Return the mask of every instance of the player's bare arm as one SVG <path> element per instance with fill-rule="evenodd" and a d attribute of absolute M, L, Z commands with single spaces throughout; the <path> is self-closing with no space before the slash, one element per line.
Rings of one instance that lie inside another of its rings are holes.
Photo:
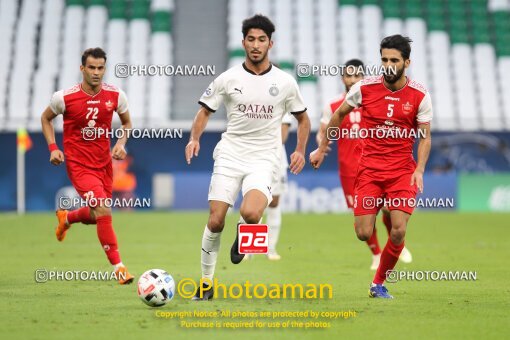
<path fill-rule="evenodd" d="M 306 111 L 302 113 L 295 115 L 298 122 L 297 135 L 297 143 L 295 151 L 291 154 L 290 159 L 290 172 L 296 175 L 300 173 L 303 168 L 305 164 L 305 156 L 306 146 L 308 138 L 310 131 L 310 121 Z"/>
<path fill-rule="evenodd" d="M 200 148 L 199 140 L 207 124 L 209 117 L 212 112 L 205 108 L 206 107 L 201 106 L 196 115 L 193 121 L 191 130 L 190 139 L 185 149 L 185 155 L 187 163 L 191 165 L 191 159 L 198 156 Z"/>
<path fill-rule="evenodd" d="M 355 108 L 348 104 L 345 100 L 340 107 L 334 112 L 325 130 L 322 134 L 320 139 L 320 143 L 319 147 L 310 154 L 310 163 L 314 169 L 318 169 L 322 163 L 328 149 L 328 143 L 327 132 L 329 128 L 341 126 L 340 125 L 345 116 L 351 112 Z"/>
<path fill-rule="evenodd" d="M 51 145 L 55 145 L 55 134 L 53 125 L 52 121 L 57 115 L 52 111 L 49 105 L 45 110 L 41 116 L 42 131 L 51 150 Z M 64 162 L 64 155 L 62 151 L 57 148 L 57 149 L 51 151 L 50 159 L 50 163 L 54 165 L 58 165 Z"/>
<path fill-rule="evenodd" d="M 428 158 L 430 153 L 431 147 L 431 143 L 430 124 L 418 124 L 418 130 L 424 132 L 420 132 L 420 137 L 418 147 L 417 162 L 417 166 L 411 178 L 411 186 L 416 185 L 421 193 L 423 192 L 423 175 Z"/>
<path fill-rule="evenodd" d="M 115 145 L 112 150 L 112 157 L 117 160 L 124 160 L 127 154 L 125 147 L 128 137 L 128 133 L 124 133 L 121 138 L 118 139 Z M 129 111 L 127 111 L 119 115 L 121 122 L 123 131 L 129 131 L 132 127 Z"/>

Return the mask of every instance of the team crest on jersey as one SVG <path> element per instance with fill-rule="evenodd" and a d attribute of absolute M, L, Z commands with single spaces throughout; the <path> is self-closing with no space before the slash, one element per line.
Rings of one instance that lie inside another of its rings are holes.
<path fill-rule="evenodd" d="M 94 120 L 89 120 L 88 125 L 89 128 L 94 128 L 96 123 Z"/>
<path fill-rule="evenodd" d="M 402 104 L 402 111 L 404 114 L 408 114 L 412 112 L 413 110 L 414 105 L 413 105 L 408 102 L 404 103 L 406 104 Z"/>
<path fill-rule="evenodd" d="M 272 84 L 272 85 L 269 89 L 269 94 L 272 96 L 277 96 L 279 94 L 279 90 L 276 86 L 276 84 Z"/>
<path fill-rule="evenodd" d="M 212 87 L 209 87 L 204 91 L 203 96 L 206 97 L 210 97 L 212 95 L 213 91 L 211 88 Z"/>
<path fill-rule="evenodd" d="M 108 100 L 105 104 L 106 109 L 109 111 L 113 110 L 114 106 L 114 103 L 112 101 Z"/>

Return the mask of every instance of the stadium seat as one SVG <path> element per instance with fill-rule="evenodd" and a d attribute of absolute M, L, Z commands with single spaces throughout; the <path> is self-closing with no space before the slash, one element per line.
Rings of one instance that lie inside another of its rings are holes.
<path fill-rule="evenodd" d="M 434 126 L 441 130 L 450 130 L 458 127 L 458 120 L 456 119 L 452 96 L 453 91 L 452 82 L 452 78 L 449 60 L 450 56 L 450 45 L 449 38 L 446 32 L 438 31 L 434 31 L 429 33 L 428 47 L 432 74 L 432 82 L 430 88 L 433 101 L 435 115 L 433 120 Z"/>
<path fill-rule="evenodd" d="M 279 64 L 288 63 L 294 63 L 293 43 L 295 39 L 293 37 L 292 11 L 291 0 L 281 0 L 275 2 L 275 14 L 274 18 L 277 29 L 275 35 L 276 43 L 274 46 L 274 57 L 278 62 Z"/>
<path fill-rule="evenodd" d="M 322 65 L 342 65 L 346 60 L 341 60 L 337 50 L 338 30 L 331 28 L 336 27 L 336 23 L 338 7 L 336 0 L 327 0 L 319 2 L 318 11 L 318 53 L 318 62 Z M 341 90 L 341 75 L 332 75 L 330 76 L 319 77 L 317 90 L 319 94 L 319 103 L 320 105 L 317 109 L 320 116 L 320 109 L 333 98 L 339 94 Z"/>
<path fill-rule="evenodd" d="M 86 22 L 85 44 L 84 48 L 90 48 L 99 47 L 104 48 L 105 44 L 105 33 L 106 23 L 108 19 L 108 11 L 106 7 L 106 0 L 92 0 L 89 2 L 89 6 L 86 11 L 85 24 Z"/>
<path fill-rule="evenodd" d="M 172 65 L 172 46 L 171 23 L 173 4 L 170 0 L 164 1 L 159 0 L 151 3 L 152 19 L 151 50 L 151 64 L 162 65 Z M 149 78 L 148 118 L 151 126 L 157 126 L 170 119 L 171 93 L 172 77 L 162 76 L 158 76 Z"/>
<path fill-rule="evenodd" d="M 455 93 L 455 101 L 460 117 L 459 121 L 460 129 L 465 130 L 475 130 L 479 128 L 478 115 L 477 98 L 472 95 L 466 96 L 466 93 L 475 94 L 475 80 L 472 68 L 472 56 L 473 52 L 471 46 L 468 44 L 456 44 L 452 46 L 452 58 L 457 61 L 452 65 L 454 85 L 456 90 Z"/>
<path fill-rule="evenodd" d="M 361 49 L 360 45 L 361 35 L 359 31 L 359 25 L 358 21 L 359 11 L 358 7 L 353 5 L 342 5 L 339 10 L 339 19 L 340 41 L 341 60 L 343 61 L 355 58 L 360 58 L 361 54 Z"/>
<path fill-rule="evenodd" d="M 411 64 L 409 70 L 409 74 L 411 78 L 416 80 L 428 88 L 429 84 L 431 83 L 428 74 L 428 70 L 429 68 L 427 60 L 427 33 L 426 22 L 420 18 L 410 18 L 405 20 L 404 25 L 404 31 L 411 36 L 413 41 L 412 46 L 412 53 Z"/>
<path fill-rule="evenodd" d="M 474 48 L 475 72 L 479 86 L 477 92 L 480 105 L 480 109 L 482 116 L 482 128 L 485 130 L 499 130 L 503 128 L 500 106 L 496 72 L 497 68 L 495 62 L 496 58 L 493 46 L 489 44 L 477 44 Z"/>
<path fill-rule="evenodd" d="M 42 4 L 39 2 L 33 3 L 23 2 L 21 8 L 21 12 L 15 30 L 15 37 L 11 79 L 9 85 L 6 90 L 8 91 L 8 106 L 9 120 L 8 125 L 12 127 L 18 127 L 25 126 L 28 120 L 29 112 L 29 103 L 30 99 L 28 95 L 31 90 L 31 80 L 33 73 L 32 67 L 27 67 L 27 64 L 31 66 L 35 64 L 35 44 L 33 43 L 36 39 L 37 33 L 37 27 L 41 19 L 40 14 Z"/>
<path fill-rule="evenodd" d="M 488 6 L 491 11 L 510 11 L 510 4 L 508 0 L 488 0 Z"/>
<path fill-rule="evenodd" d="M 385 37 L 388 36 L 396 34 L 403 34 L 404 24 L 401 18 L 386 18 L 383 23 L 383 32 Z"/>
<path fill-rule="evenodd" d="M 506 125 L 506 129 L 509 130 L 510 128 L 510 57 L 501 57 L 498 61 L 499 80 L 500 88 L 502 96 L 502 107 L 504 114 Z"/>
<path fill-rule="evenodd" d="M 149 8 L 148 3 L 144 0 L 137 0 L 132 3 L 131 8 L 131 19 L 128 24 L 128 32 L 130 39 L 128 45 L 129 64 L 137 66 L 140 65 L 149 65 L 148 53 L 149 49 L 150 28 L 150 24 L 148 19 L 149 15 Z M 127 93 L 130 104 L 130 111 L 133 122 L 139 126 L 143 124 L 146 118 L 147 98 L 147 86 L 149 77 L 142 75 L 135 74 L 127 77 Z"/>
<path fill-rule="evenodd" d="M 361 26 L 362 48 L 363 52 L 362 59 L 366 65 L 380 65 L 380 55 L 378 46 L 381 40 L 380 29 L 382 22 L 382 16 L 380 8 L 375 5 L 365 5 L 361 7 Z"/>
<path fill-rule="evenodd" d="M 79 82 L 80 79 L 79 66 L 81 62 L 81 55 L 83 51 L 82 40 L 83 30 L 82 30 L 84 18 L 84 7 L 80 5 L 73 5 L 67 7 L 65 11 L 65 15 L 63 31 L 63 39 L 61 63 L 61 67 L 59 75 L 58 88 L 62 89 L 70 87 Z"/>
<path fill-rule="evenodd" d="M 4 51 L 12 51 L 12 37 L 15 30 L 17 8 L 18 6 L 18 2 L 7 0 L 0 0 L 0 45 Z M 2 126 L 7 114 L 6 115 L 5 107 L 8 76 L 9 76 L 9 69 L 12 57 L 12 53 L 4 53 L 0 53 L 0 126 Z"/>

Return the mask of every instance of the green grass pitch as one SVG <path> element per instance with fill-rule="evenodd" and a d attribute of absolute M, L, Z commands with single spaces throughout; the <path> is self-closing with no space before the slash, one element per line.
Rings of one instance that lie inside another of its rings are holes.
<path fill-rule="evenodd" d="M 98 241 L 94 226 L 74 225 L 63 243 L 57 242 L 54 235 L 55 219 L 54 214 L 32 214 L 22 217 L 12 214 L 0 214 L 0 253 L 2 260 L 0 284 L 0 338 L 39 339 L 137 338 L 144 339 L 148 337 L 218 339 L 261 338 L 381 338 L 404 339 L 457 338 L 504 338 L 510 335 L 510 273 L 508 266 L 510 243 L 510 214 L 416 212 L 411 219 L 407 235 L 407 244 L 415 260 L 409 265 L 397 264 L 397 270 L 444 270 L 477 271 L 477 281 L 404 281 L 387 285 L 395 300 L 374 300 L 367 297 L 368 286 L 374 273 L 369 270 L 371 258 L 366 245 L 356 239 L 351 215 L 284 214 L 279 250 L 283 260 L 269 263 L 262 255 L 236 266 L 229 262 L 229 250 L 234 237 L 235 215 L 229 215 L 223 237 L 216 273 L 217 279 L 226 284 L 250 282 L 255 283 L 329 283 L 334 286 L 333 298 L 320 300 L 219 299 L 209 302 L 195 303 L 177 296 L 167 305 L 159 309 L 148 308 L 137 298 L 136 285 L 120 286 L 114 281 L 54 281 L 36 284 L 33 273 L 38 269 L 59 270 L 111 270 Z M 198 279 L 200 275 L 200 249 L 201 237 L 207 214 L 202 212 L 188 213 L 163 213 L 115 212 L 114 222 L 124 263 L 136 277 L 149 268 L 165 268 L 177 281 L 187 277 Z M 154 316 L 156 311 L 306 311 L 357 311 L 356 318 L 331 320 L 329 329 L 183 329 L 178 319 L 164 319 Z M 384 246 L 387 234 L 379 219 L 379 242 Z"/>

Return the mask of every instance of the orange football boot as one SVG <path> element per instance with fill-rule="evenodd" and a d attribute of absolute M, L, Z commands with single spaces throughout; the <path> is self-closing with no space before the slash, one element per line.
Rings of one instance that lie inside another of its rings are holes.
<path fill-rule="evenodd" d="M 58 225 L 55 232 L 58 241 L 63 241 L 66 235 L 67 230 L 71 227 L 71 225 L 67 223 L 66 224 L 68 212 L 67 210 L 58 210 L 57 209 L 56 214 L 58 221 Z"/>
<path fill-rule="evenodd" d="M 121 266 L 123 267 L 119 267 L 115 272 L 115 274 L 118 280 L 119 284 L 123 285 L 132 283 L 134 279 L 134 276 L 130 274 L 125 266 Z"/>

